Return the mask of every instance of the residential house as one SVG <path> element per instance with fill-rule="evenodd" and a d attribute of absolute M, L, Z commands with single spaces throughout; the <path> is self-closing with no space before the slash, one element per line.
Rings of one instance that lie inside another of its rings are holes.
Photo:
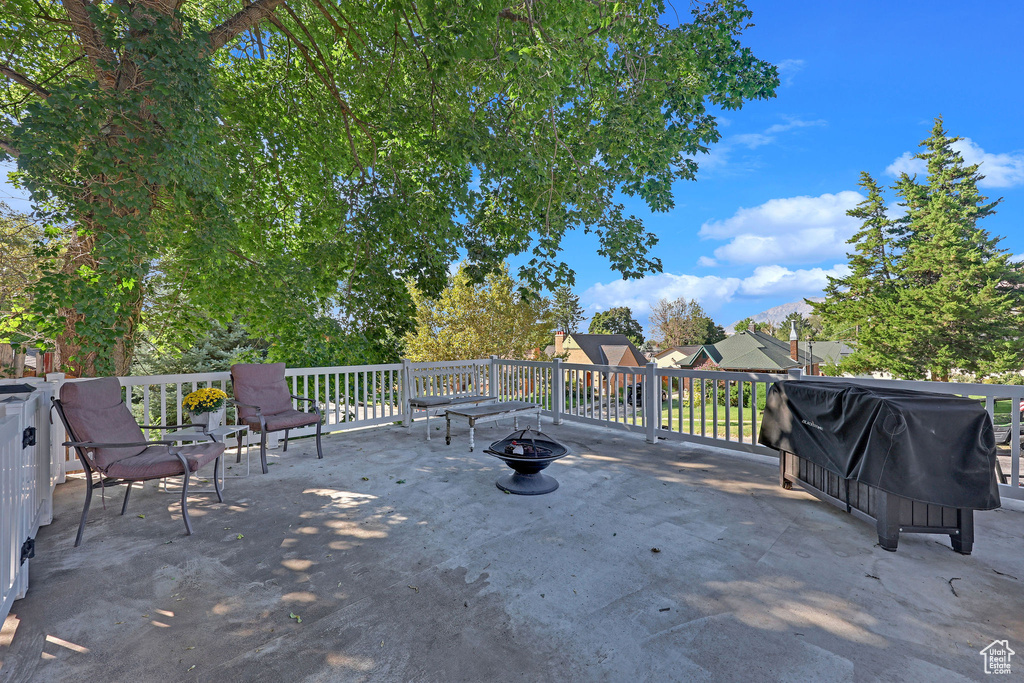
<path fill-rule="evenodd" d="M 695 345 L 679 346 L 670 347 L 653 355 L 652 360 L 659 368 L 677 368 L 679 362 L 689 358 L 701 348 L 700 343 Z"/>
<path fill-rule="evenodd" d="M 793 368 L 802 367 L 810 374 L 820 374 L 819 366 L 824 361 L 817 353 L 817 348 L 811 353 L 811 346 L 817 347 L 822 342 L 800 342 L 792 335 L 788 343 L 765 333 L 747 330 L 733 335 L 715 344 L 702 345 L 698 351 L 678 363 L 677 367 L 688 369 L 718 369 L 731 371 L 784 373 Z"/>
<path fill-rule="evenodd" d="M 588 334 L 556 332 L 554 340 L 554 355 L 565 358 L 566 363 L 581 365 L 605 365 L 643 368 L 648 362 L 644 355 L 624 334 Z M 640 379 L 633 373 L 618 373 L 617 378 L 608 373 L 604 378 L 605 383 L 615 387 L 625 387 Z M 593 383 L 589 374 L 586 382 L 589 387 Z"/>

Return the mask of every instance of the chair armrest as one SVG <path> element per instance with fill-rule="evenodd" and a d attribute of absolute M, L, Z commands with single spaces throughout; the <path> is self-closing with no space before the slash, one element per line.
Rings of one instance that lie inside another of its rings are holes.
<path fill-rule="evenodd" d="M 232 399 L 228 399 L 226 403 L 233 405 L 237 407 L 244 407 L 254 409 L 258 415 L 262 414 L 261 413 L 261 408 L 256 405 L 243 403 L 239 401 Z"/>
<path fill-rule="evenodd" d="M 69 441 L 62 444 L 63 446 L 89 449 L 102 448 L 121 448 L 160 445 L 172 446 L 175 442 L 170 440 L 157 440 L 155 441 L 119 443 L 95 442 L 87 442 Z"/>
<path fill-rule="evenodd" d="M 180 424 L 178 425 L 138 425 L 143 429 L 153 429 L 168 430 L 175 429 L 190 428 L 194 426 L 190 424 Z"/>
<path fill-rule="evenodd" d="M 319 404 L 317 400 L 311 398 L 295 395 L 291 395 L 291 399 L 292 398 L 296 400 L 309 402 L 313 404 L 314 409 L 319 412 Z"/>

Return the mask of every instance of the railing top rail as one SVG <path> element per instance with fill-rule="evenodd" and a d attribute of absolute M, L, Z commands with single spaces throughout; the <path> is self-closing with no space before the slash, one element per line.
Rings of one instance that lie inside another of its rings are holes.
<path fill-rule="evenodd" d="M 587 370 L 601 372 L 609 372 L 621 374 L 633 374 L 640 375 L 646 373 L 646 366 L 623 366 L 601 365 L 577 364 L 562 364 L 563 370 Z"/>
<path fill-rule="evenodd" d="M 889 379 L 833 377 L 804 375 L 799 380 L 824 381 L 838 381 L 864 385 L 904 389 L 936 393 L 981 396 L 991 396 L 997 398 L 1011 398 L 1024 399 L 1024 385 L 1014 385 L 941 382 Z"/>
<path fill-rule="evenodd" d="M 763 382 L 773 382 L 788 379 L 789 375 L 782 373 L 764 373 L 712 370 L 693 370 L 674 368 L 656 368 L 656 374 L 662 376 L 682 378 L 714 379 L 735 381 L 740 380 Z"/>
<path fill-rule="evenodd" d="M 419 362 L 409 363 L 413 372 L 428 372 L 436 370 L 477 366 L 484 366 L 490 363 L 490 359 L 469 359 L 471 360 L 453 361 L 423 362 Z"/>
<path fill-rule="evenodd" d="M 553 367 L 553 361 L 547 361 L 522 360 L 506 359 L 497 359 L 495 362 L 501 365 L 504 365 L 516 367 Z"/>
<path fill-rule="evenodd" d="M 151 384 L 172 384 L 184 382 L 188 382 L 218 380 L 230 379 L 230 373 L 226 371 L 220 371 L 216 372 L 137 376 L 129 376 L 117 377 L 122 386 L 137 386 Z"/>
<path fill-rule="evenodd" d="M 286 368 L 285 376 L 297 376 L 323 374 L 331 374 L 376 371 L 401 370 L 403 366 L 399 363 L 393 363 L 391 364 L 355 365 L 343 366 L 332 366 L 308 368 Z"/>

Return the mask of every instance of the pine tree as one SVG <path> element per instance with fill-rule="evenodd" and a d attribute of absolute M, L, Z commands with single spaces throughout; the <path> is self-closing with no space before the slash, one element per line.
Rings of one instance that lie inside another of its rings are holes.
<path fill-rule="evenodd" d="M 877 369 L 889 369 L 900 355 L 895 349 L 900 345 L 891 338 L 893 330 L 885 313 L 899 307 L 894 302 L 895 291 L 893 277 L 893 245 L 896 227 L 888 215 L 884 196 L 881 188 L 869 173 L 862 172 L 859 184 L 868 196 L 846 214 L 862 221 L 861 227 L 847 243 L 855 247 L 849 255 L 849 274 L 840 278 L 829 277 L 829 283 L 825 289 L 826 299 L 820 303 L 810 302 L 826 327 L 841 337 L 855 336 L 857 340 L 856 352 L 844 361 L 844 367 L 853 372 L 865 372 Z"/>
<path fill-rule="evenodd" d="M 573 293 L 569 286 L 561 286 L 556 289 L 553 294 L 551 309 L 551 314 L 557 331 L 565 332 L 569 334 L 578 332 L 579 325 L 584 318 L 584 311 L 579 302 L 579 297 Z"/>
<path fill-rule="evenodd" d="M 916 158 L 927 162 L 927 179 L 924 184 L 904 173 L 893 187 L 906 214 L 895 220 L 888 217 L 881 189 L 866 172 L 860 183 L 869 196 L 848 214 L 864 221 L 850 242 L 856 248 L 849 256 L 850 273 L 843 278 L 830 278 L 825 302 L 813 305 L 827 327 L 841 335 L 856 328 L 856 352 L 844 361 L 842 369 L 854 372 L 886 370 L 899 377 L 947 379 L 952 370 L 987 373 L 1019 368 L 1024 359 L 1024 342 L 1019 331 L 1024 320 L 1024 275 L 996 239 L 978 225 L 981 219 L 992 214 L 1000 200 L 990 202 L 978 191 L 979 165 L 967 165 L 952 145 L 962 138 L 948 136 L 939 117 Z"/>
<path fill-rule="evenodd" d="M 890 336 L 898 340 L 899 358 L 893 365 L 893 372 L 905 376 L 929 374 L 935 379 L 947 379 L 954 368 L 968 372 L 994 371 L 1018 367 L 1023 357 L 1020 330 L 1022 303 L 1020 268 L 1009 261 L 1010 253 L 998 247 L 1000 241 L 978 225 L 982 219 L 992 214 L 1001 199 L 990 202 L 978 191 L 979 165 L 965 165 L 962 156 L 951 146 L 962 138 L 948 136 L 939 117 L 916 157 L 927 162 L 928 176 L 926 186 L 903 173 L 895 187 L 908 212 L 899 224 L 897 245 L 902 248 L 897 269 L 901 285 L 898 309 L 886 325 L 902 328 L 903 334 Z"/>

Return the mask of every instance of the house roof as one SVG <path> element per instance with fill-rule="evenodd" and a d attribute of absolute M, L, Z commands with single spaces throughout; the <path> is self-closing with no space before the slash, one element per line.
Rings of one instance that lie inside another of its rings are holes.
<path fill-rule="evenodd" d="M 582 350 L 592 364 L 600 365 L 609 364 L 614 365 L 619 363 L 610 362 L 603 348 L 627 347 L 629 352 L 633 355 L 635 362 L 639 367 L 647 364 L 647 360 L 639 349 L 634 346 L 624 334 L 571 334 L 566 337 L 567 341 L 571 338 L 572 342 Z M 625 353 L 617 355 L 616 361 L 620 360 Z"/>
<path fill-rule="evenodd" d="M 600 348 L 603 356 L 606 359 L 604 364 L 611 365 L 623 365 L 624 358 L 628 358 L 632 353 L 629 347 L 624 345 L 602 345 Z"/>
<path fill-rule="evenodd" d="M 804 365 L 824 362 L 816 352 L 812 355 L 808 353 L 806 341 L 799 343 L 798 351 L 799 361 L 791 359 L 789 343 L 761 332 L 743 331 L 712 345 L 705 345 L 685 360 L 680 362 L 680 366 L 692 365 L 702 349 L 716 365 L 726 370 L 748 370 L 783 371 Z"/>
<path fill-rule="evenodd" d="M 851 342 L 843 341 L 816 341 L 812 343 L 812 350 L 815 356 L 821 357 L 823 363 L 836 364 L 844 358 L 856 351 Z"/>
<path fill-rule="evenodd" d="M 680 353 L 687 357 L 689 357 L 701 348 L 701 344 L 693 344 L 695 345 L 675 346 L 667 348 L 653 355 L 655 359 L 660 359 L 674 352 Z"/>

